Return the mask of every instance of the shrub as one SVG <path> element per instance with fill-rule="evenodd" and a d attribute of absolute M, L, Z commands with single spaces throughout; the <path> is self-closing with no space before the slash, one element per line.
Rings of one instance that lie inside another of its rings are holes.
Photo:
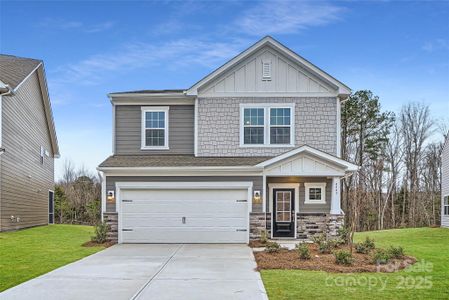
<path fill-rule="evenodd" d="M 370 237 L 366 237 L 365 241 L 364 242 L 364 246 L 369 250 L 367 251 L 375 249 L 375 245 L 374 240 L 369 238 Z"/>
<path fill-rule="evenodd" d="M 265 248 L 265 252 L 266 251 L 269 253 L 274 253 L 279 251 L 281 247 L 280 246 L 278 243 L 274 242 L 271 242 L 267 243 L 267 244 Z"/>
<path fill-rule="evenodd" d="M 107 234 L 109 230 L 109 226 L 108 224 L 104 222 L 99 222 L 95 227 L 95 232 L 94 230 L 95 235 L 91 237 L 92 241 L 99 243 L 103 243 L 107 241 Z"/>
<path fill-rule="evenodd" d="M 262 230 L 261 233 L 260 242 L 263 244 L 267 244 L 268 240 L 268 234 L 266 230 Z"/>
<path fill-rule="evenodd" d="M 303 243 L 301 243 L 296 245 L 296 249 L 299 255 L 300 259 L 307 260 L 311 258 L 311 255 L 308 247 L 307 244 Z"/>
<path fill-rule="evenodd" d="M 390 254 L 386 251 L 382 249 L 378 249 L 373 253 L 372 258 L 372 262 L 375 264 L 387 264 L 391 258 Z"/>
<path fill-rule="evenodd" d="M 404 252 L 403 248 L 399 246 L 400 247 L 389 246 L 391 247 L 387 250 L 390 257 L 398 259 L 403 257 L 404 256 Z"/>
<path fill-rule="evenodd" d="M 318 249 L 320 253 L 327 254 L 331 253 L 332 249 L 336 247 L 336 242 L 332 240 L 323 240 L 325 241 L 321 241 L 318 245 Z"/>
<path fill-rule="evenodd" d="M 369 251 L 370 250 L 366 248 L 365 243 L 356 243 L 355 245 L 355 249 L 357 253 L 367 254 Z"/>
<path fill-rule="evenodd" d="M 338 229 L 338 233 L 339 241 L 341 244 L 349 244 L 350 240 L 350 233 L 351 233 L 348 227 L 341 227 Z"/>
<path fill-rule="evenodd" d="M 341 251 L 335 251 L 334 253 L 336 264 L 343 265 L 351 265 L 353 261 L 352 255 L 349 251 L 343 250 L 339 250 Z"/>
<path fill-rule="evenodd" d="M 323 234 L 319 234 L 321 235 L 316 235 L 312 237 L 312 240 L 314 243 L 319 245 L 321 242 L 326 241 L 326 236 Z"/>

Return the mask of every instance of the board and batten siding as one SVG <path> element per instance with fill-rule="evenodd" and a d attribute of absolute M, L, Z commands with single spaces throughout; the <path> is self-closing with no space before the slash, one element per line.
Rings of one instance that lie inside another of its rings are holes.
<path fill-rule="evenodd" d="M 1 193 L 0 230 L 11 230 L 40 225 L 48 224 L 48 192 L 54 188 L 54 161 L 49 133 L 37 73 L 35 72 L 23 83 L 13 96 L 2 96 L 2 146 L 6 151 L 0 156 L 1 166 Z M 43 165 L 40 160 L 41 146 L 49 152 L 49 157 L 45 156 Z M 11 216 L 20 217 L 20 222 L 11 222 Z"/>
<path fill-rule="evenodd" d="M 245 182 L 253 182 L 253 190 L 257 190 L 262 191 L 263 183 L 263 178 L 260 176 L 153 176 L 106 176 L 106 191 L 115 191 L 115 186 L 116 182 L 221 182 L 225 182 L 229 181 L 238 182 L 238 181 Z M 116 212 L 116 207 L 115 203 L 106 203 L 106 212 Z M 262 204 L 253 204 L 253 212 L 262 212 Z M 248 199 L 249 202 L 253 199 Z"/>
<path fill-rule="evenodd" d="M 116 105 L 115 110 L 115 154 L 120 155 L 158 154 L 194 154 L 194 105 L 171 105 L 169 109 L 169 118 L 168 127 L 169 135 L 169 150 L 141 150 L 142 134 L 142 117 L 141 106 L 137 105 Z"/>
<path fill-rule="evenodd" d="M 448 136 L 444 147 L 442 153 L 442 199 L 441 204 L 442 202 L 441 209 L 441 225 L 444 227 L 448 227 L 449 229 L 449 215 L 444 215 L 443 199 L 444 197 L 449 195 L 449 136 Z"/>
<path fill-rule="evenodd" d="M 324 213 L 329 214 L 330 212 L 332 188 L 332 179 L 323 178 L 317 177 L 295 177 L 271 177 L 267 178 L 267 198 L 269 198 L 268 194 L 269 190 L 268 188 L 268 184 L 285 183 L 299 184 L 299 202 L 298 213 Z M 322 204 L 313 204 L 305 203 L 305 188 L 304 183 L 321 183 L 326 182 L 326 203 Z M 273 204 L 267 201 L 267 211 L 273 211 Z"/>

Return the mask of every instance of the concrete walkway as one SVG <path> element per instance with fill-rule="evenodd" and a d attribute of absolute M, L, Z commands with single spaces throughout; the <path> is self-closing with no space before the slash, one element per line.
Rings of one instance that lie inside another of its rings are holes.
<path fill-rule="evenodd" d="M 254 270 L 256 266 L 251 249 L 245 245 L 129 245 L 117 245 L 78 261 L 60 268 L 8 290 L 0 294 L 1 300 L 14 299 L 44 299 L 48 300 L 59 299 L 171 299 L 211 299 L 215 300 L 226 299 L 267 299 L 259 273 Z"/>

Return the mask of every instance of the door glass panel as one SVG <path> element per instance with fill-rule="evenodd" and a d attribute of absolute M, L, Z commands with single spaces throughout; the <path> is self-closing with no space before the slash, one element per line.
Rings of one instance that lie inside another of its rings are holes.
<path fill-rule="evenodd" d="M 275 196 L 276 200 L 276 221 L 279 222 L 291 222 L 291 192 L 289 191 L 277 191 Z"/>

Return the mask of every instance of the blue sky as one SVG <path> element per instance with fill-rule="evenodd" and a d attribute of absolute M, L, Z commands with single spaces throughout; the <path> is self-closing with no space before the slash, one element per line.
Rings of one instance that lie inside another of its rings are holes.
<path fill-rule="evenodd" d="M 416 101 L 428 104 L 435 118 L 449 120 L 449 1 L 412 2 L 408 1 L 357 2 L 347 1 L 310 2 L 306 1 L 225 2 L 207 1 L 144 1 L 52 1 L 48 2 L 0 1 L 0 53 L 44 59 L 62 157 L 56 164 L 56 177 L 60 177 L 63 161 L 67 159 L 94 172 L 97 165 L 111 153 L 111 107 L 106 94 L 110 92 L 141 89 L 187 88 L 217 67 L 264 36 L 269 34 L 355 90 L 370 89 L 379 96 L 384 109 L 398 112 L 404 103 Z"/>

